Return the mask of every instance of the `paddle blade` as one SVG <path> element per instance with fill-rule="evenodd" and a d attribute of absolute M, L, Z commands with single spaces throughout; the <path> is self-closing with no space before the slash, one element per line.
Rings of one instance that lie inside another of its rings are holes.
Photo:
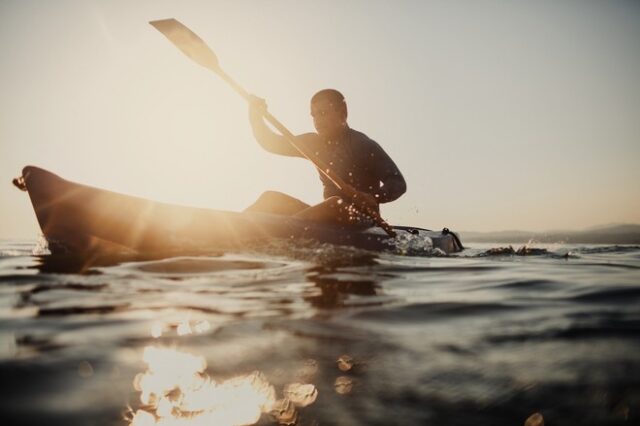
<path fill-rule="evenodd" d="M 159 20 L 148 22 L 164 35 L 187 56 L 197 63 L 204 67 L 217 72 L 219 69 L 218 60 L 215 54 L 204 41 L 187 27 L 175 19 L 169 19 Z"/>

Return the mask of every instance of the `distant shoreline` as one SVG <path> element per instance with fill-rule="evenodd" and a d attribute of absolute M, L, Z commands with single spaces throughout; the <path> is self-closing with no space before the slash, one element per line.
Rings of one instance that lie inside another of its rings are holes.
<path fill-rule="evenodd" d="M 476 242 L 523 243 L 533 242 L 544 243 L 585 244 L 640 244 L 640 225 L 630 224 L 616 225 L 606 226 L 577 231 L 564 231 L 560 230 L 541 232 L 517 231 L 479 232 L 460 232 L 461 239 L 465 242 Z"/>

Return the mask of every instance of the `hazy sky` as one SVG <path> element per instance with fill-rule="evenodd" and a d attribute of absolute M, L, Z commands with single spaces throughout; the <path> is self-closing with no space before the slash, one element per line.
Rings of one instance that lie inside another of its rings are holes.
<path fill-rule="evenodd" d="M 39 231 L 27 196 L 9 184 L 25 164 L 39 165 L 72 180 L 161 201 L 229 210 L 241 210 L 266 189 L 284 191 L 311 203 L 321 200 L 321 186 L 314 167 L 303 160 L 276 156 L 263 151 L 251 136 L 246 103 L 218 77 L 188 60 L 147 22 L 174 16 L 200 35 L 218 55 L 222 67 L 249 91 L 267 99 L 271 112 L 294 133 L 311 131 L 308 100 L 315 91 L 329 86 L 341 90 L 348 100 L 350 125 L 379 142 L 398 164 L 408 183 L 408 193 L 382 210 L 391 223 L 460 230 L 475 230 L 580 228 L 612 222 L 640 222 L 640 1 L 298 1 L 17 1 L 0 0 L 0 237 L 35 237 Z"/>

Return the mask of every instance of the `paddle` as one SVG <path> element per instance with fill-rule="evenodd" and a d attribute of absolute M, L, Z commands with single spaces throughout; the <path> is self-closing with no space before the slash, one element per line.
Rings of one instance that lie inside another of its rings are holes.
<path fill-rule="evenodd" d="M 196 63 L 216 73 L 224 80 L 238 93 L 249 102 L 251 98 L 250 94 L 230 77 L 220 66 L 216 55 L 205 42 L 188 28 L 175 19 L 165 19 L 150 22 L 150 24 L 167 37 L 175 46 Z M 298 145 L 293 134 L 271 114 L 265 109 L 263 113 L 266 120 L 274 126 L 301 155 L 310 161 L 339 189 L 352 200 L 357 203 L 357 191 L 338 176 L 319 159 L 308 156 Z M 358 209 L 366 214 L 391 237 L 397 236 L 391 226 L 381 218 L 378 212 L 363 203 Z"/>

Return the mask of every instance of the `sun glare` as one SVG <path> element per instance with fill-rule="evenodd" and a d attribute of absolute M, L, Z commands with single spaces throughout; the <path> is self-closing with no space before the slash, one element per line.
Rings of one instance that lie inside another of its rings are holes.
<path fill-rule="evenodd" d="M 283 398 L 278 399 L 275 389 L 261 372 L 255 371 L 249 374 L 237 376 L 223 381 L 218 381 L 206 374 L 207 364 L 204 357 L 185 352 L 172 348 L 153 346 L 147 346 L 144 350 L 142 358 L 146 366 L 146 371 L 137 375 L 133 383 L 134 388 L 139 392 L 140 406 L 130 419 L 129 426 L 151 426 L 240 425 L 250 425 L 258 422 L 263 414 L 267 414 L 279 422 L 291 423 L 297 418 L 296 407 L 305 407 L 314 403 L 318 395 L 317 389 L 313 384 L 303 383 L 291 383 L 283 387 Z M 154 323 L 151 330 L 154 337 L 159 337 L 165 327 L 160 323 Z M 198 333 L 209 327 L 208 321 L 200 321 L 195 326 Z M 180 326 L 191 329 L 184 320 L 178 327 L 177 332 L 178 336 L 190 334 L 181 332 Z"/>

